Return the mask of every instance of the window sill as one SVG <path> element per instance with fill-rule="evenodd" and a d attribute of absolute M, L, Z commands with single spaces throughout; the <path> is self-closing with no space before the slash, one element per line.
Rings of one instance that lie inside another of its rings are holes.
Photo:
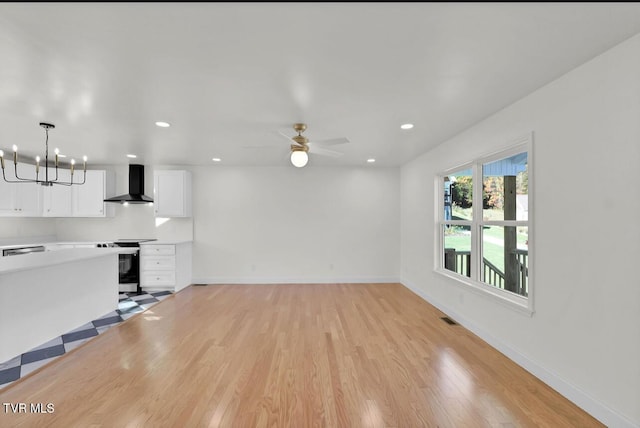
<path fill-rule="evenodd" d="M 512 293 L 472 279 L 444 269 L 438 268 L 433 271 L 439 274 L 453 280 L 454 283 L 464 289 L 486 297 L 506 307 L 514 310 L 520 313 L 530 316 L 534 315 L 532 296 L 526 298 Z"/>

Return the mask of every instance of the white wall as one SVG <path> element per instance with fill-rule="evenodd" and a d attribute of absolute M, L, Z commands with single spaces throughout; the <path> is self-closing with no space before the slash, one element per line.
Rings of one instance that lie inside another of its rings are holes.
<path fill-rule="evenodd" d="M 35 237 L 54 236 L 56 233 L 54 220 L 50 218 L 22 218 L 0 217 L 0 241 L 10 244 L 14 242 L 20 243 L 28 241 L 25 238 Z"/>
<path fill-rule="evenodd" d="M 371 168 L 280 167 L 235 167 L 213 166 L 193 168 L 194 202 L 194 221 L 193 276 L 196 283 L 338 282 L 399 281 L 400 247 L 399 168 Z"/>
<path fill-rule="evenodd" d="M 640 259 L 640 189 L 638 175 L 640 168 L 640 36 L 636 36 L 448 141 L 404 166 L 401 173 L 402 238 L 402 281 L 574 401 L 609 426 L 640 426 L 640 281 L 636 267 Z M 535 282 L 535 314 L 530 317 L 497 303 L 491 298 L 475 293 L 447 278 L 433 272 L 435 211 L 434 176 L 443 170 L 501 148 L 512 139 L 532 131 L 534 135 L 533 159 L 534 203 L 532 241 Z"/>

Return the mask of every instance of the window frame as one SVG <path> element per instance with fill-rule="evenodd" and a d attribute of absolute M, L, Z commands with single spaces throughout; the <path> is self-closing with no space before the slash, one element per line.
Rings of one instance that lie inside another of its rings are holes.
<path fill-rule="evenodd" d="M 532 316 L 534 312 L 534 281 L 533 232 L 534 206 L 532 197 L 534 193 L 533 162 L 533 133 L 529 133 L 511 141 L 508 145 L 496 151 L 476 157 L 472 160 L 444 170 L 436 176 L 435 183 L 437 190 L 435 233 L 437 244 L 434 271 L 456 281 L 454 283 L 466 289 L 488 297 L 508 307 Z M 522 296 L 486 283 L 482 281 L 482 226 L 523 226 L 528 228 L 528 273 L 527 278 L 528 296 Z M 483 220 L 483 164 L 506 158 L 523 152 L 527 152 L 528 206 L 528 217 L 527 221 L 519 220 Z M 444 177 L 471 168 L 473 193 L 472 204 L 472 220 L 444 220 Z M 444 268 L 445 225 L 463 225 L 471 227 L 471 277 L 467 277 L 450 270 Z"/>

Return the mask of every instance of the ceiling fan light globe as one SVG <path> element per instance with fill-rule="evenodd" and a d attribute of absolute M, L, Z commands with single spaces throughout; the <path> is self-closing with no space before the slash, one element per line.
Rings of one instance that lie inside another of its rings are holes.
<path fill-rule="evenodd" d="M 300 168 L 305 166 L 307 164 L 308 160 L 308 154 L 304 151 L 292 151 L 290 159 L 292 164 L 296 167 Z"/>

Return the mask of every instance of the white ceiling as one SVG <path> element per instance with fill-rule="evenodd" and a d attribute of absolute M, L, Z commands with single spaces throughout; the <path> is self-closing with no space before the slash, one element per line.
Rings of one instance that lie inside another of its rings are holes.
<path fill-rule="evenodd" d="M 1 3 L 0 8 L 0 149 L 7 151 L 16 143 L 23 154 L 44 155 L 44 130 L 37 125 L 43 120 L 57 125 L 50 133 L 50 145 L 78 158 L 85 153 L 93 164 L 127 164 L 126 153 L 138 154 L 137 164 L 212 165 L 211 157 L 220 157 L 225 165 L 287 165 L 288 142 L 275 132 L 300 121 L 309 124 L 305 135 L 312 140 L 347 136 L 352 143 L 331 147 L 345 153 L 340 159 L 311 155 L 310 165 L 364 165 L 367 158 L 377 158 L 376 165 L 397 166 L 407 161 L 640 31 L 640 3 L 127 3 Z M 172 126 L 166 129 L 155 127 L 154 121 L 168 121 Z M 415 123 L 414 130 L 401 131 L 401 123 Z"/>

